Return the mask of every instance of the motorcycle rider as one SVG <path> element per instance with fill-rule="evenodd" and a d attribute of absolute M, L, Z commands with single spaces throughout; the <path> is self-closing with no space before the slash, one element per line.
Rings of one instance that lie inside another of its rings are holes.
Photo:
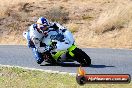
<path fill-rule="evenodd" d="M 48 52 L 53 49 L 56 48 L 58 48 L 58 50 L 65 50 L 71 46 L 74 42 L 73 40 L 74 40 L 72 35 L 70 31 L 69 31 L 65 28 L 59 24 L 54 22 L 55 23 L 51 22 L 52 23 L 48 22 L 48 20 L 46 18 L 42 17 L 40 17 L 35 24 L 33 24 L 29 27 L 26 38 L 27 38 L 28 46 L 30 48 L 32 48 L 32 50 L 35 56 L 35 58 L 38 64 L 41 64 L 44 60 L 42 56 L 43 51 L 44 52 Z M 62 44 L 61 42 L 61 47 L 59 43 L 56 47 L 50 47 L 52 46 L 42 44 L 42 40 L 47 37 L 48 33 L 49 30 L 53 30 L 60 31 L 57 33 L 60 33 L 64 35 L 64 40 Z"/>
<path fill-rule="evenodd" d="M 31 25 L 28 29 L 28 31 L 26 35 L 27 40 L 28 44 L 28 47 L 32 49 L 34 56 L 38 64 L 41 64 L 44 60 L 42 57 L 42 53 L 50 50 L 51 48 L 52 47 L 48 46 L 41 47 L 41 42 L 44 37 L 46 34 L 44 34 L 44 31 L 48 30 L 48 26 L 49 24 L 47 19 L 42 17 L 40 17 L 36 23 Z M 24 33 L 23 35 L 25 35 Z"/>

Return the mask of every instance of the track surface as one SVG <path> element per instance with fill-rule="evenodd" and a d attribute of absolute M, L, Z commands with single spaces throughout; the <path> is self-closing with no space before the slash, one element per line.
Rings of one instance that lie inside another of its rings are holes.
<path fill-rule="evenodd" d="M 87 48 L 82 50 L 84 51 L 91 57 L 92 61 L 92 66 L 90 67 L 83 67 L 86 71 L 86 73 L 91 74 L 104 74 L 108 73 L 113 74 L 128 74 L 132 75 L 132 50 L 128 50 L 112 49 L 105 49 Z M 4 65 L 19 66 L 32 68 L 48 70 L 59 71 L 65 72 L 76 73 L 79 66 L 79 64 L 77 62 L 73 63 L 67 63 L 62 66 L 54 66 L 46 65 L 43 62 L 41 66 L 36 63 L 33 57 L 31 50 L 25 46 L 7 45 L 1 45 L 0 48 L 0 64 Z"/>

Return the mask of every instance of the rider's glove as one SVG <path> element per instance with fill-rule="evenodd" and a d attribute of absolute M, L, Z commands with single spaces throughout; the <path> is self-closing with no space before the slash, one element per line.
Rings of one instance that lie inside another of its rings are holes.
<path fill-rule="evenodd" d="M 51 27 L 52 28 L 55 30 L 57 30 L 59 28 L 56 23 L 53 23 Z"/>

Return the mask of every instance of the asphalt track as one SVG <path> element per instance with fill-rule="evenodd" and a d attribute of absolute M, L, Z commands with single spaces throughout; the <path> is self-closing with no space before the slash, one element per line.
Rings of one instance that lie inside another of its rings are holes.
<path fill-rule="evenodd" d="M 83 67 L 86 71 L 86 73 L 91 74 L 128 74 L 132 75 L 132 50 L 113 49 L 108 49 L 100 48 L 102 49 L 92 48 L 87 48 L 82 50 L 84 51 L 91 57 L 92 63 L 91 67 Z M 65 65 L 57 66 L 46 65 L 43 62 L 41 66 L 36 63 L 33 57 L 31 50 L 25 46 L 15 45 L 0 45 L 0 64 L 3 65 L 19 66 L 33 68 L 46 70 L 50 70 L 63 72 L 76 73 L 79 66 L 80 65 L 76 62 L 68 63 L 63 64 Z"/>

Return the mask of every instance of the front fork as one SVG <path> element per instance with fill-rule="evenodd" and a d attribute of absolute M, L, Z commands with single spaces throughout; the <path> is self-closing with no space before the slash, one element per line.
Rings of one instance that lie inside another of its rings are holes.
<path fill-rule="evenodd" d="M 74 57 L 74 53 L 72 51 L 76 49 L 77 47 L 74 45 L 73 45 L 69 48 L 68 49 L 69 55 L 72 57 Z"/>

